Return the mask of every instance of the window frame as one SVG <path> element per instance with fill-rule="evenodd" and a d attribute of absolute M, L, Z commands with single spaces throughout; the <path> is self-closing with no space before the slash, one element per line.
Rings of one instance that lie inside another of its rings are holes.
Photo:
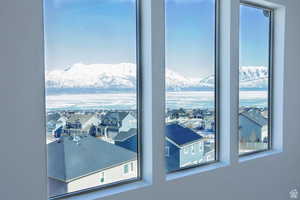
<path fill-rule="evenodd" d="M 274 87 L 273 87 L 274 60 L 274 26 L 275 22 L 274 13 L 275 12 L 274 8 L 272 8 L 255 3 L 248 1 L 241 0 L 239 9 L 242 5 L 254 8 L 266 10 L 270 12 L 269 29 L 269 36 L 268 47 L 269 47 L 268 51 L 269 55 L 268 62 L 268 112 L 268 148 L 266 149 L 259 150 L 253 151 L 246 153 L 240 154 L 239 151 L 240 132 L 239 131 L 241 129 L 238 129 L 238 142 L 237 141 L 238 149 L 238 154 L 240 158 L 241 158 L 264 152 L 272 151 L 273 147 L 273 103 L 274 101 L 273 96 L 274 90 L 273 92 Z M 240 96 L 240 89 L 238 93 L 238 99 Z M 240 125 L 238 121 L 238 125 L 240 128 Z M 240 29 L 239 27 L 239 31 L 240 33 Z M 239 105 L 239 100 L 238 103 Z"/>
<path fill-rule="evenodd" d="M 186 170 L 202 167 L 214 164 L 220 162 L 220 136 L 220 100 L 221 96 L 220 91 L 220 77 L 221 79 L 220 72 L 220 43 L 221 33 L 220 28 L 221 30 L 221 24 L 220 23 L 221 19 L 220 17 L 221 15 L 220 10 L 221 12 L 220 6 L 221 8 L 221 0 L 215 0 L 215 10 L 214 8 L 215 14 L 215 18 L 214 29 L 215 27 L 214 36 L 214 87 L 215 85 L 214 92 L 214 118 L 215 122 L 214 126 L 215 130 L 215 141 L 214 148 L 215 146 L 214 158 L 216 158 L 212 161 L 202 163 L 194 164 L 188 166 L 182 167 L 179 168 L 181 169 L 173 170 L 171 171 L 166 173 L 167 175 L 179 172 Z M 164 0 L 165 12 L 165 17 L 166 15 L 166 1 L 168 0 Z M 165 105 L 166 103 L 166 98 L 165 99 Z M 184 151 L 185 154 L 189 154 L 187 153 Z M 165 48 L 166 46 L 166 41 L 165 43 Z M 165 95 L 166 97 L 166 92 L 165 91 Z M 165 37 L 166 39 L 166 35 L 165 33 Z M 184 146 L 183 151 L 185 147 Z M 166 69 L 166 64 L 165 67 Z"/>
<path fill-rule="evenodd" d="M 143 180 L 142 173 L 143 166 L 142 165 L 143 162 L 142 157 L 143 152 L 142 151 L 142 134 L 143 132 L 142 127 L 142 123 L 141 121 L 143 117 L 142 110 L 143 110 L 142 103 L 142 99 L 143 95 L 142 90 L 142 66 L 141 51 L 142 47 L 141 34 L 141 14 L 142 10 L 141 3 L 142 0 L 135 0 L 135 21 L 136 27 L 135 25 L 136 40 L 135 44 L 136 50 L 136 90 L 136 98 L 137 120 L 137 173 L 137 177 L 115 182 L 97 186 L 72 192 L 59 195 L 51 196 L 47 195 L 48 200 L 56 200 L 64 198 L 70 198 L 75 197 L 97 191 L 113 188 L 119 186 L 126 185 L 131 183 L 140 182 Z M 124 176 L 123 165 L 119 165 L 122 166 L 122 173 Z M 129 165 L 128 168 L 129 170 Z"/>

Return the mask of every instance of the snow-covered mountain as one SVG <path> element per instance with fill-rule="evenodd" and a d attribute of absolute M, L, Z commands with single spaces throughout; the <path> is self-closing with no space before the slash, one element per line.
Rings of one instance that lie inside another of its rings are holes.
<path fill-rule="evenodd" d="M 64 70 L 55 70 L 46 72 L 46 84 L 47 88 L 60 89 L 116 89 L 120 90 L 125 89 L 131 89 L 135 88 L 136 82 L 136 68 L 135 64 L 128 63 L 112 64 L 92 64 L 88 65 L 79 63 L 67 68 Z M 209 76 L 203 79 L 193 79 L 182 75 L 167 68 L 166 73 L 166 85 L 169 90 L 190 90 L 195 89 L 199 90 L 204 89 L 211 89 L 214 85 L 214 76 Z M 267 81 L 268 71 L 266 67 L 241 67 L 240 72 L 241 88 L 267 88 Z"/>
<path fill-rule="evenodd" d="M 240 88 L 246 88 L 244 89 L 251 88 L 255 88 L 264 89 L 268 87 L 268 68 L 263 66 L 245 66 L 247 67 L 242 67 L 241 66 L 239 75 L 240 77 Z"/>
<path fill-rule="evenodd" d="M 87 65 L 79 63 L 72 66 L 64 70 L 55 70 L 46 72 L 46 86 L 49 88 L 89 88 L 110 89 L 114 88 L 123 89 L 130 89 L 135 87 L 136 78 L 136 65 L 128 63 L 114 64 L 95 64 Z"/>

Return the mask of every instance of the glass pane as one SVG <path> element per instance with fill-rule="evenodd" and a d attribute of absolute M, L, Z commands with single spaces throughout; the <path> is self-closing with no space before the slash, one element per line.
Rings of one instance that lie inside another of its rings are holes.
<path fill-rule="evenodd" d="M 240 59 L 239 84 L 240 88 L 239 95 L 239 153 L 242 155 L 269 149 L 269 143 L 270 139 L 269 134 L 269 103 L 270 99 L 269 98 L 270 93 L 269 89 L 270 59 L 270 33 L 271 11 L 260 8 L 245 5 L 241 5 L 240 10 Z"/>
<path fill-rule="evenodd" d="M 136 60 L 136 8 L 135 1 L 111 0 L 91 1 L 75 0 L 46 0 L 44 4 L 45 15 L 44 19 L 45 29 L 45 60 L 47 132 L 46 130 L 48 153 L 48 180 L 49 196 L 56 196 L 105 185 L 138 178 L 137 101 L 136 77 L 137 73 Z M 128 165 L 132 163 L 132 173 L 128 173 Z M 127 166 L 125 174 L 123 165 Z"/>
<path fill-rule="evenodd" d="M 192 1 L 176 0 L 166 0 L 166 100 L 166 133 L 165 145 L 168 149 L 165 157 L 166 161 L 166 171 L 171 172 L 190 167 L 214 161 L 216 160 L 216 127 L 215 114 L 216 110 L 215 103 L 215 44 L 216 4 L 215 0 L 196 0 Z"/>

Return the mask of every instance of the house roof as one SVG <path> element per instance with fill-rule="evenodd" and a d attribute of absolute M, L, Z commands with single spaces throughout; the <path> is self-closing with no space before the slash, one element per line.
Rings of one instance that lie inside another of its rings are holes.
<path fill-rule="evenodd" d="M 122 120 L 130 113 L 128 112 L 122 111 L 120 112 L 107 112 L 104 117 L 105 118 L 113 119 L 121 121 Z"/>
<path fill-rule="evenodd" d="M 114 139 L 114 141 L 125 141 L 125 140 L 134 136 L 137 134 L 137 130 L 136 128 L 132 128 L 128 131 L 122 131 L 118 133 L 118 134 Z"/>
<path fill-rule="evenodd" d="M 168 138 L 177 144 L 181 146 L 184 145 L 197 141 L 203 138 L 203 137 L 199 135 L 192 130 L 188 128 L 182 126 L 178 124 L 168 124 L 170 125 L 166 125 L 166 137 Z"/>
<path fill-rule="evenodd" d="M 54 121 L 54 122 L 58 121 L 60 117 L 61 117 L 59 113 L 49 113 L 47 116 L 47 121 L 49 122 L 50 121 Z"/>
<path fill-rule="evenodd" d="M 79 142 L 74 141 L 71 137 L 64 136 L 60 142 L 56 141 L 48 144 L 48 176 L 52 178 L 57 179 L 64 182 L 70 182 L 79 178 L 85 176 L 101 171 L 105 169 L 120 165 L 122 164 L 136 159 L 137 157 L 136 153 L 130 151 L 124 148 L 120 147 L 90 136 L 82 137 Z"/>
<path fill-rule="evenodd" d="M 268 121 L 267 118 L 264 117 L 259 111 L 255 110 L 250 110 L 246 111 L 242 111 L 240 114 L 244 116 L 252 121 L 256 123 L 260 126 L 264 126 L 267 125 Z"/>
<path fill-rule="evenodd" d="M 78 121 L 82 124 L 84 124 L 85 123 L 93 117 L 96 115 L 91 114 L 87 115 L 83 114 L 75 114 L 71 116 L 67 121 L 70 123 L 76 123 Z"/>

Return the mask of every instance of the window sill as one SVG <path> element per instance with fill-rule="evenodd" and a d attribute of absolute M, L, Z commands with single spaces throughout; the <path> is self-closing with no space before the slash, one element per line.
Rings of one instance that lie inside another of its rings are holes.
<path fill-rule="evenodd" d="M 267 150 L 269 151 L 265 151 L 251 154 L 243 156 L 239 158 L 239 163 L 248 162 L 246 161 L 254 160 L 260 158 L 264 158 L 270 156 L 276 155 L 282 153 L 282 151 L 278 150 Z"/>
<path fill-rule="evenodd" d="M 215 162 L 211 164 L 207 164 L 200 166 L 194 167 L 189 169 L 185 169 L 181 171 L 173 172 L 169 174 L 167 174 L 166 179 L 168 181 L 174 180 L 188 176 L 190 176 L 201 173 L 208 172 L 206 171 L 211 171 L 216 169 L 225 167 L 229 166 L 229 164 L 224 162 Z"/>

